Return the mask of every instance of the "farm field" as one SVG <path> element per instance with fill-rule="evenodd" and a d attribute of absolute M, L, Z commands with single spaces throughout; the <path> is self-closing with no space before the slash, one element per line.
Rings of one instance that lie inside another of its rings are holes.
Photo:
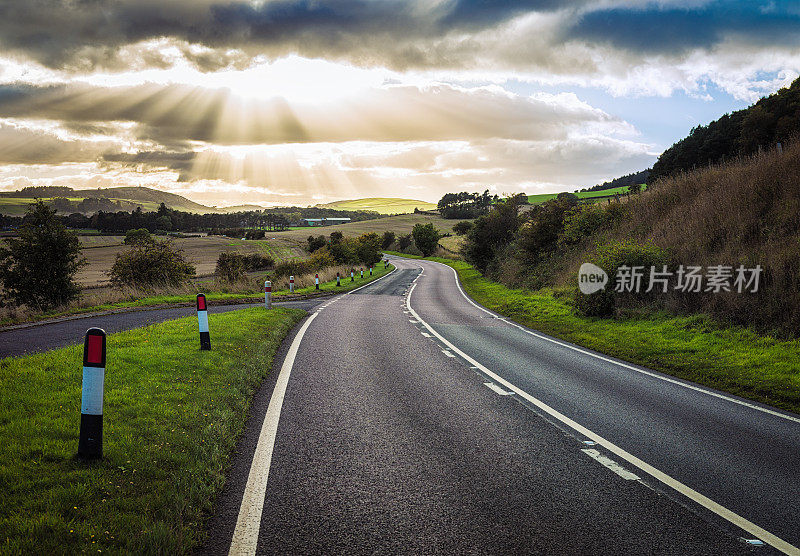
<path fill-rule="evenodd" d="M 382 214 L 396 214 L 413 213 L 415 208 L 422 210 L 436 210 L 437 204 L 424 201 L 401 198 L 365 198 L 363 199 L 337 201 L 329 203 L 316 205 L 317 207 L 344 210 L 365 210 L 378 212 Z"/>
<path fill-rule="evenodd" d="M 616 195 L 623 195 L 628 193 L 628 186 L 614 188 L 600 191 L 594 191 L 578 192 L 574 194 L 580 199 L 590 199 L 601 198 Z M 558 193 L 549 193 L 545 194 L 528 195 L 528 202 L 532 204 L 539 204 L 555 198 L 557 197 Z M 646 190 L 646 185 L 642 183 L 642 190 Z"/>
<path fill-rule="evenodd" d="M 308 227 L 296 230 L 289 230 L 281 232 L 269 232 L 270 236 L 291 241 L 297 245 L 305 243 L 308 235 L 323 235 L 327 236 L 334 231 L 340 231 L 346 236 L 356 236 L 366 233 L 374 232 L 380 234 L 387 230 L 392 231 L 399 235 L 410 233 L 415 225 L 419 223 L 425 224 L 431 223 L 442 232 L 452 232 L 452 227 L 461 220 L 450 220 L 435 216 L 411 213 L 358 222 L 321 227 Z"/>

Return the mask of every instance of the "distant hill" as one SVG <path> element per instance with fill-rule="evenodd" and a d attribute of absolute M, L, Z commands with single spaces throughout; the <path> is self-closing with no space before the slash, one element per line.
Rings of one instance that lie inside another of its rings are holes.
<path fill-rule="evenodd" d="M 100 210 L 108 212 L 123 211 L 131 211 L 139 207 L 144 211 L 155 211 L 162 202 L 169 208 L 186 212 L 199 213 L 226 213 L 250 210 L 263 210 L 263 207 L 253 205 L 219 208 L 206 206 L 192 201 L 182 196 L 146 187 L 120 187 L 76 190 L 60 186 L 58 187 L 27 187 L 21 190 L 0 193 L 0 214 L 15 216 L 23 215 L 34 198 L 41 198 L 63 214 L 78 212 L 88 215 Z"/>
<path fill-rule="evenodd" d="M 648 181 L 650 170 L 646 169 L 641 171 L 625 175 L 592 187 L 580 190 L 583 192 L 587 192 L 602 191 L 625 187 L 636 184 L 642 184 Z"/>
<path fill-rule="evenodd" d="M 748 155 L 775 147 L 778 142 L 784 144 L 800 134 L 800 77 L 787 88 L 784 88 L 772 95 L 763 98 L 750 107 L 723 116 L 707 125 L 695 127 L 688 136 L 682 139 L 663 152 L 651 170 L 648 183 L 658 179 L 729 160 L 741 155 Z"/>
<path fill-rule="evenodd" d="M 401 198 L 362 198 L 364 199 L 345 200 L 316 205 L 317 207 L 341 210 L 364 210 L 377 212 L 381 214 L 398 214 L 413 213 L 415 208 L 422 210 L 435 210 L 438 205 L 425 201 Z"/>

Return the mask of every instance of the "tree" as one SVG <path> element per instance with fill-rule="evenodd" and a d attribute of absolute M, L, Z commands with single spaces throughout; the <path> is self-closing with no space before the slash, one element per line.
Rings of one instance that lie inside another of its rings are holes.
<path fill-rule="evenodd" d="M 308 247 L 308 251 L 312 253 L 328 244 L 323 234 L 316 237 L 310 235 L 307 239 Z"/>
<path fill-rule="evenodd" d="M 412 231 L 412 235 L 416 246 L 422 253 L 425 257 L 432 255 L 436 250 L 440 236 L 439 232 L 432 223 L 424 224 L 419 223 L 415 225 Z"/>
<path fill-rule="evenodd" d="M 127 231 L 124 241 L 124 245 L 133 245 L 149 243 L 153 241 L 153 239 L 149 232 L 146 228 L 141 228 L 139 229 L 132 229 Z"/>
<path fill-rule="evenodd" d="M 76 271 L 87 262 L 80 255 L 80 243 L 76 234 L 66 229 L 54 211 L 40 200 L 29 207 L 23 224 L 19 231 L 19 238 L 8 238 L 6 247 L 0 248 L 0 282 L 6 295 L 16 303 L 42 310 L 66 303 L 76 298 L 81 291 L 74 279 Z"/>
<path fill-rule="evenodd" d="M 462 249 L 467 260 L 475 266 L 481 273 L 485 273 L 488 266 L 494 259 L 497 251 L 511 242 L 520 226 L 521 221 L 518 212 L 520 197 L 513 197 L 501 202 L 497 203 L 489 213 L 478 218 L 473 224 L 472 229 L 468 232 L 466 240 Z"/>
<path fill-rule="evenodd" d="M 141 244 L 137 244 L 117 256 L 110 273 L 112 284 L 118 287 L 127 286 L 143 287 L 164 286 L 169 285 L 173 286 L 180 285 L 195 276 L 195 267 L 184 259 L 182 250 L 175 248 L 172 242 L 167 240 Z"/>
<path fill-rule="evenodd" d="M 461 221 L 454 225 L 452 229 L 458 235 L 464 235 L 469 232 L 473 225 L 471 221 Z"/>
<path fill-rule="evenodd" d="M 641 184 L 631 184 L 628 189 L 629 193 L 637 194 L 641 192 Z"/>
<path fill-rule="evenodd" d="M 381 245 L 383 249 L 388 249 L 395 241 L 396 236 L 394 232 L 390 231 L 385 231 L 382 237 Z"/>

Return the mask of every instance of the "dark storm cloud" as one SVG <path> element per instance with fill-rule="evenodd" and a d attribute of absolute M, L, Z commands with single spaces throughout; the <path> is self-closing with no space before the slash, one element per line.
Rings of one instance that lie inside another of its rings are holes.
<path fill-rule="evenodd" d="M 754 45 L 768 45 L 795 46 L 800 44 L 800 14 L 786 2 L 758 2 L 749 0 L 745 2 L 715 2 L 696 9 L 680 8 L 618 8 L 588 12 L 564 32 L 564 37 L 578 38 L 593 43 L 609 43 L 618 48 L 639 52 L 673 54 L 701 48 L 708 49 L 728 38 Z"/>
<path fill-rule="evenodd" d="M 127 166 L 135 166 L 142 165 L 157 168 L 166 168 L 174 170 L 190 170 L 197 153 L 195 152 L 142 151 L 135 153 L 113 153 L 103 155 L 102 160 L 108 163 L 118 163 Z"/>

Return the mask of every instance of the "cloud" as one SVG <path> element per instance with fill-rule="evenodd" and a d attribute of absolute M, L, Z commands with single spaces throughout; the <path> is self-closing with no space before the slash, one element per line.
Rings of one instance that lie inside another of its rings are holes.
<path fill-rule="evenodd" d="M 119 149 L 119 143 L 112 138 L 98 141 L 92 141 L 76 139 L 66 140 L 61 138 L 51 130 L 34 128 L 0 122 L 0 163 L 9 164 L 53 164 L 94 161 L 106 151 Z"/>
<path fill-rule="evenodd" d="M 238 99 L 227 89 L 212 90 L 178 85 L 101 88 L 82 85 L 43 87 L 13 85 L 0 87 L 0 118 L 30 118 L 54 120 L 76 125 L 116 122 L 135 122 L 137 139 L 173 147 L 199 141 L 223 145 L 234 145 L 362 141 L 427 141 L 472 140 L 494 138 L 542 140 L 563 138 L 573 129 L 588 126 L 611 133 L 633 133 L 632 128 L 624 122 L 579 100 L 573 93 L 540 94 L 529 97 L 511 94 L 498 87 L 463 88 L 439 84 L 426 87 L 390 86 L 363 91 L 358 97 L 315 103 L 288 103 L 285 99 L 251 100 Z"/>

